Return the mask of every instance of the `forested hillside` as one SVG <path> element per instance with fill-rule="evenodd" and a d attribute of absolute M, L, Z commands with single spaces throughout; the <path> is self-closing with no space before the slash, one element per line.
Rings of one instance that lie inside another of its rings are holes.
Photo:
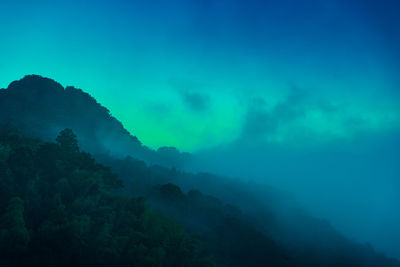
<path fill-rule="evenodd" d="M 109 111 L 83 91 L 70 87 L 64 88 L 54 81 L 38 76 L 28 76 L 21 80 L 11 83 L 8 88 L 0 91 L 0 266 L 247 266 L 400 266 L 399 262 L 377 252 L 369 244 L 358 244 L 346 238 L 332 227 L 327 221 L 311 217 L 288 195 L 273 189 L 247 185 L 233 179 L 206 173 L 189 173 L 176 168 L 188 158 L 174 148 L 165 148 L 155 151 L 148 149 L 124 129 L 121 123 L 110 115 Z"/>
<path fill-rule="evenodd" d="M 27 75 L 23 79 L 10 83 L 7 89 L 0 89 L 0 124 L 7 124 L 18 128 L 21 132 L 50 141 L 54 139 L 63 128 L 70 128 L 76 133 L 83 149 L 94 154 L 109 154 L 117 157 L 129 155 L 150 162 L 170 166 L 179 167 L 189 155 L 178 151 L 174 148 L 162 148 L 158 151 L 152 150 L 145 146 L 134 136 L 129 133 L 117 119 L 112 116 L 109 110 L 96 101 L 93 97 L 79 89 L 71 86 L 64 87 L 53 80 L 36 75 Z"/>
<path fill-rule="evenodd" d="M 99 164 L 88 153 L 80 152 L 74 135 L 71 130 L 64 130 L 57 139 L 57 143 L 49 143 L 21 136 L 3 129 L 0 140 L 0 266 L 214 266 L 213 261 L 208 257 L 199 241 L 185 233 L 182 225 L 159 213 L 151 210 L 144 199 L 120 194 L 122 182 L 109 168 Z"/>
<path fill-rule="evenodd" d="M 123 160 L 102 158 L 101 162 L 106 162 L 126 183 L 126 192 L 130 194 L 146 196 L 153 207 L 167 214 L 171 214 L 189 229 L 201 235 L 207 246 L 216 257 L 218 263 L 227 266 L 270 266 L 266 263 L 273 263 L 272 266 L 311 266 L 400 266 L 399 262 L 375 251 L 369 244 L 359 244 L 348 239 L 330 225 L 328 221 L 312 217 L 305 211 L 288 195 L 271 188 L 253 188 L 240 182 L 235 182 L 226 177 L 222 177 L 206 173 L 193 174 L 155 165 L 148 166 L 143 161 L 127 158 Z M 181 185 L 185 192 L 177 185 Z"/>

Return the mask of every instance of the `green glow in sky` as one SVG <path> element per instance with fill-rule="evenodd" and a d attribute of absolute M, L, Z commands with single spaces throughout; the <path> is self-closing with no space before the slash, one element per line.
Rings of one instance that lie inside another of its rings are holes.
<path fill-rule="evenodd" d="M 216 9 L 213 17 L 203 18 L 193 5 L 181 3 L 169 6 L 168 13 L 162 7 L 136 3 L 86 2 L 52 2 L 42 1 L 20 5 L 6 1 L 5 7 L 9 9 L 9 15 L 0 18 L 0 28 L 3 38 L 0 44 L 0 87 L 5 87 L 12 81 L 29 74 L 37 74 L 54 79 L 64 85 L 74 85 L 90 93 L 146 145 L 155 148 L 162 146 L 175 146 L 187 152 L 229 143 L 243 136 L 243 129 L 254 99 L 263 99 L 266 105 L 260 109 L 267 112 L 284 101 L 294 86 L 306 92 L 306 97 L 296 109 L 299 114 L 280 119 L 273 131 L 264 133 L 261 141 L 278 142 L 301 138 L 317 138 L 323 140 L 355 136 L 358 132 L 380 132 L 399 126 L 399 112 L 396 73 L 383 39 L 374 28 L 364 24 L 363 18 L 350 16 L 337 21 L 336 12 L 346 12 L 346 7 L 339 6 L 325 10 L 322 4 L 323 17 L 304 15 L 303 24 L 285 19 L 285 11 L 264 21 L 240 20 L 232 5 L 223 8 L 224 12 Z M 335 109 L 324 108 L 317 102 L 322 102 Z M 279 22 L 272 27 L 270 23 L 275 20 Z M 322 25 L 336 25 L 327 29 Z M 255 17 L 259 15 L 254 7 Z"/>

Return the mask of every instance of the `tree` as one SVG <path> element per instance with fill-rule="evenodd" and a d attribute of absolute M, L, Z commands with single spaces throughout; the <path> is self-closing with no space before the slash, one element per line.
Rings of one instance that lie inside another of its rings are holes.
<path fill-rule="evenodd" d="M 25 225 L 24 214 L 24 204 L 22 200 L 18 197 L 14 197 L 10 199 L 7 209 L 5 213 L 1 219 L 0 242 L 3 252 L 7 251 L 11 253 L 20 252 L 26 249 L 30 239 L 29 233 Z"/>
<path fill-rule="evenodd" d="M 76 136 L 71 129 L 67 128 L 63 130 L 62 130 L 56 139 L 57 142 L 64 151 L 69 152 L 79 152 L 79 148 L 77 138 Z"/>
<path fill-rule="evenodd" d="M 173 184 L 169 183 L 168 184 L 162 185 L 160 188 L 160 196 L 164 199 L 171 201 L 180 201 L 184 199 L 185 197 L 185 196 L 179 187 Z"/>

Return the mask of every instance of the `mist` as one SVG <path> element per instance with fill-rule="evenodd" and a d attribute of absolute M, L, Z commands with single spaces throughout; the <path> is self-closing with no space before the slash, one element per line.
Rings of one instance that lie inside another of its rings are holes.
<path fill-rule="evenodd" d="M 400 239 L 400 232 L 398 228 L 400 221 L 400 216 L 397 211 L 399 200 L 399 179 L 400 175 L 399 158 L 399 130 L 394 130 L 387 133 L 378 135 L 368 134 L 359 134 L 351 138 L 334 140 L 322 144 L 304 143 L 300 139 L 298 144 L 272 144 L 264 143 L 257 146 L 238 143 L 214 149 L 198 152 L 194 157 L 192 170 L 204 170 L 240 180 L 250 185 L 249 190 L 253 193 L 255 187 L 262 187 L 268 185 L 285 192 L 296 200 L 300 206 L 315 217 L 328 219 L 332 225 L 348 237 L 359 242 L 372 244 L 375 248 L 386 253 L 390 256 L 399 258 L 400 254 L 398 243 Z"/>
<path fill-rule="evenodd" d="M 271 105 L 264 98 L 254 98 L 249 100 L 248 109 L 239 134 L 233 142 L 211 149 L 200 150 L 194 153 L 188 169 L 194 171 L 207 171 L 242 181 L 244 187 L 255 194 L 259 194 L 259 200 L 264 201 L 262 189 L 253 190 L 258 187 L 270 186 L 292 196 L 299 206 L 315 217 L 329 220 L 335 228 L 351 239 L 363 243 L 370 243 L 377 249 L 393 257 L 400 257 L 399 245 L 400 233 L 398 227 L 400 220 L 396 206 L 399 201 L 400 153 L 399 129 L 396 118 L 386 111 L 380 116 L 378 112 L 375 117 L 352 111 L 351 104 L 335 104 L 328 98 L 323 98 L 306 90 L 292 87 L 281 101 Z M 317 114 L 322 120 L 313 121 L 311 114 Z"/>

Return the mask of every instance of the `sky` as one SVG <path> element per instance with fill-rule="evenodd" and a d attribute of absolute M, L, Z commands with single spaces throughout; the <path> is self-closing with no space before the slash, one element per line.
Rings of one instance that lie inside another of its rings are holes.
<path fill-rule="evenodd" d="M 304 110 L 305 114 L 287 125 L 283 124 L 271 138 L 276 141 L 288 139 L 295 129 L 302 128 L 301 134 L 320 135 L 324 138 L 339 136 L 351 136 L 359 131 L 382 131 L 399 125 L 398 85 L 399 53 L 399 20 L 396 15 L 397 1 L 329 1 L 324 0 L 284 1 L 185 1 L 181 0 L 161 1 L 6 1 L 0 3 L 0 31 L 2 38 L 0 45 L 0 86 L 4 87 L 27 74 L 38 74 L 52 78 L 64 85 L 74 85 L 87 91 L 108 108 L 126 127 L 148 146 L 155 148 L 166 145 L 191 152 L 232 142 L 241 136 L 248 114 L 259 108 L 272 109 L 292 94 L 294 89 L 311 95 L 314 105 Z M 349 128 L 348 121 L 359 121 Z M 330 106 L 338 112 L 329 112 Z M 261 102 L 265 102 L 265 107 L 259 107 Z"/>
<path fill-rule="evenodd" d="M 399 201 L 399 151 L 400 109 L 400 49 L 400 2 L 396 0 L 286 0 L 274 1 L 238 0 L 100 1 L 88 0 L 35 1 L 1 0 L 0 5 L 0 88 L 6 88 L 9 83 L 28 74 L 37 74 L 54 79 L 65 86 L 72 85 L 89 92 L 146 145 L 152 148 L 174 146 L 184 151 L 206 155 L 215 154 L 237 162 L 235 173 L 246 173 L 251 165 L 254 179 L 263 180 L 266 175 L 277 178 L 265 181 L 290 190 L 317 215 L 330 218 L 335 226 L 357 239 L 371 242 L 384 251 L 400 258 L 400 250 L 393 245 L 400 242 L 400 232 L 393 232 L 400 219 L 393 216 L 393 210 Z M 233 171 L 215 157 L 213 170 L 229 174 Z M 292 179 L 298 174 L 309 177 L 308 182 Z M 362 224 L 371 216 L 382 221 Z M 344 197 L 338 203 L 338 189 Z"/>

